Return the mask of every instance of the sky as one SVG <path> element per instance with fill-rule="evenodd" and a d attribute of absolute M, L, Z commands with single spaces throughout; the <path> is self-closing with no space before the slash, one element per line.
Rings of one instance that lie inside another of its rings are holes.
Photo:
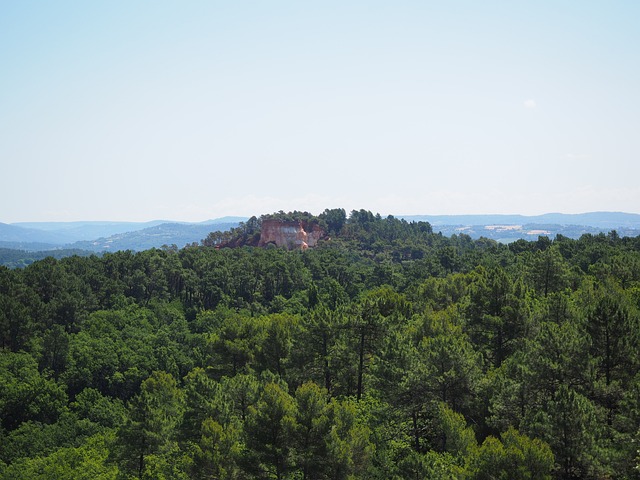
<path fill-rule="evenodd" d="M 583 213 L 593 211 L 640 211 L 640 2 L 634 0 L 448 1 L 189 1 L 38 1 L 0 2 L 0 222 L 108 220 L 117 221 L 177 220 L 198 221 L 230 215 L 247 216 L 302 209 L 318 215 L 326 208 L 365 209 L 387 215 Z"/>

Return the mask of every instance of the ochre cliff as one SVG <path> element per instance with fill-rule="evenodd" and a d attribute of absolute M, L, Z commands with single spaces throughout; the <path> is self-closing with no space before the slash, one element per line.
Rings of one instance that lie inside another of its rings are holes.
<path fill-rule="evenodd" d="M 266 219 L 262 221 L 260 240 L 257 246 L 263 246 L 272 243 L 280 247 L 284 247 L 290 250 L 296 249 L 300 249 L 304 250 L 310 247 L 314 247 L 321 238 L 325 237 L 325 233 L 317 224 L 311 225 L 306 225 L 300 221 L 287 221 L 276 219 Z"/>

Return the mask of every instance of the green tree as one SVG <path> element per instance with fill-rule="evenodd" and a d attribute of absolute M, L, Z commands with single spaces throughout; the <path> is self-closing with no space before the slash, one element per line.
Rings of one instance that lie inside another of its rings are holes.
<path fill-rule="evenodd" d="M 34 358 L 27 353 L 0 352 L 0 417 L 2 427 L 8 430 L 14 429 L 22 423 L 30 420 L 45 423 L 54 423 L 58 418 L 60 414 L 66 411 L 67 397 L 64 386 L 57 383 L 46 375 L 39 372 Z"/>
<path fill-rule="evenodd" d="M 356 310 L 351 315 L 350 321 L 356 356 L 356 398 L 361 400 L 364 390 L 364 383 L 365 373 L 373 357 L 378 351 L 384 337 L 388 330 L 388 326 L 392 319 L 396 322 L 400 322 L 410 315 L 410 305 L 402 295 L 396 293 L 389 287 L 381 287 L 367 293 L 357 305 Z"/>
<path fill-rule="evenodd" d="M 232 421 L 233 409 L 233 403 L 230 396 L 224 391 L 222 385 L 209 378 L 203 368 L 195 368 L 184 378 L 184 385 L 185 409 L 180 428 L 180 438 L 184 440 L 198 441 L 202 433 L 202 425 L 205 420 L 211 419 L 223 425 L 227 425 Z"/>
<path fill-rule="evenodd" d="M 513 352 L 517 342 L 527 335 L 526 312 L 523 303 L 516 293 L 517 289 L 521 297 L 524 293 L 524 288 L 522 284 L 515 284 L 503 268 L 497 267 L 489 269 L 480 267 L 476 269 L 473 282 L 470 287 L 470 302 L 468 310 L 469 319 L 466 326 L 470 336 L 475 345 L 481 347 L 484 354 L 495 366 L 499 366 L 505 358 Z"/>
<path fill-rule="evenodd" d="M 532 274 L 534 285 L 537 291 L 545 297 L 552 292 L 560 291 L 569 285 L 570 273 L 565 261 L 557 248 L 553 246 L 536 253 L 533 259 Z"/>
<path fill-rule="evenodd" d="M 260 318 L 250 317 L 235 313 L 225 317 L 221 327 L 206 337 L 207 363 L 209 369 L 217 379 L 224 375 L 233 376 L 247 368 L 254 367 L 260 346 L 265 342 L 266 333 L 264 320 Z"/>
<path fill-rule="evenodd" d="M 248 407 L 248 415 L 245 427 L 245 433 L 247 437 L 247 445 L 251 452 L 251 457 L 255 456 L 255 464 L 250 458 L 249 462 L 255 467 L 258 476 L 269 476 L 279 480 L 287 477 L 294 465 L 293 449 L 296 427 L 296 405 L 293 398 L 277 383 L 267 383 L 264 388 L 256 405 Z"/>
<path fill-rule="evenodd" d="M 190 478 L 233 478 L 238 469 L 237 463 L 240 455 L 240 428 L 233 411 L 234 406 L 231 397 L 220 383 L 214 381 L 208 377 L 203 369 L 195 368 L 185 378 L 185 384 L 184 391 L 186 400 L 185 411 L 180 429 L 180 437 L 186 444 L 183 449 L 192 451 L 193 464 L 188 467 Z"/>
<path fill-rule="evenodd" d="M 469 460 L 472 462 L 472 478 L 480 480 L 550 480 L 554 464 L 554 457 L 549 446 L 540 440 L 527 438 L 512 427 L 501 435 L 501 441 L 491 436 L 486 438 L 475 456 Z"/>
<path fill-rule="evenodd" d="M 190 470 L 190 478 L 197 479 L 208 479 L 212 478 L 227 479 L 233 479 L 238 477 L 240 471 L 238 465 L 241 454 L 240 432 L 234 423 L 223 425 L 208 416 L 201 424 L 201 436 L 199 440 L 194 446 L 193 464 Z"/>
<path fill-rule="evenodd" d="M 334 209 L 325 209 L 323 213 L 318 217 L 326 222 L 328 229 L 328 233 L 332 235 L 336 235 L 340 233 L 343 227 L 346 222 L 346 213 L 344 209 L 340 208 Z"/>
<path fill-rule="evenodd" d="M 113 442 L 113 436 L 112 431 L 90 437 L 81 445 L 77 447 L 64 447 L 57 450 L 48 455 L 22 459 L 14 463 L 3 471 L 0 468 L 0 479 L 7 480 L 116 480 L 118 473 L 117 467 L 108 461 L 109 450 Z"/>
<path fill-rule="evenodd" d="M 598 478 L 601 473 L 600 466 L 596 454 L 596 443 L 599 430 L 597 423 L 597 415 L 595 406 L 588 399 L 565 384 L 560 384 L 551 398 L 536 412 L 526 419 L 524 427 L 535 436 L 542 439 L 551 446 L 563 478 L 585 478 L 591 476 Z"/>
<path fill-rule="evenodd" d="M 123 402 L 119 399 L 102 395 L 98 390 L 91 388 L 86 388 L 76 396 L 74 401 L 70 405 L 71 410 L 77 414 L 80 418 L 86 419 L 96 424 L 109 428 L 119 427 L 123 423 L 126 416 L 126 410 Z"/>
<path fill-rule="evenodd" d="M 43 303 L 37 294 L 24 279 L 24 272 L 19 270 L 10 270 L 0 265 L 0 348 L 16 352 L 25 349 L 33 335 L 40 327 L 38 320 L 44 309 Z"/>
<path fill-rule="evenodd" d="M 472 457 L 476 452 L 477 444 L 473 430 L 468 426 L 464 416 L 454 411 L 445 404 L 441 403 L 436 406 L 435 419 L 438 442 L 437 449 L 442 452 L 448 452 L 458 458 L 461 465 L 465 459 Z"/>
<path fill-rule="evenodd" d="M 128 417 L 125 423 L 118 431 L 118 460 L 123 469 L 142 478 L 146 466 L 145 461 L 151 455 L 161 454 L 168 451 L 174 438 L 183 415 L 183 394 L 178 388 L 175 379 L 165 372 L 157 371 L 142 383 L 140 391 L 131 401 L 128 407 Z"/>
<path fill-rule="evenodd" d="M 344 315 L 339 311 L 330 310 L 323 305 L 317 305 L 306 317 L 304 322 L 299 324 L 299 333 L 294 339 L 294 344 L 291 351 L 290 362 L 291 367 L 288 378 L 299 383 L 304 383 L 308 381 L 314 381 L 324 386 L 327 392 L 332 392 L 336 366 L 335 351 L 341 332 L 345 327 Z"/>
<path fill-rule="evenodd" d="M 284 376 L 285 370 L 293 344 L 293 341 L 299 330 L 299 318 L 288 314 L 272 314 L 261 319 L 264 330 L 264 335 L 261 344 L 258 348 L 259 356 L 258 358 L 261 369 L 269 369 L 280 376 Z"/>
<path fill-rule="evenodd" d="M 242 422 L 246 421 L 249 414 L 249 408 L 255 405 L 259 398 L 260 394 L 260 384 L 253 373 L 251 372 L 244 374 L 238 374 L 232 377 L 223 377 L 221 380 L 221 385 L 224 392 L 231 397 L 236 415 L 239 416 Z"/>
<path fill-rule="evenodd" d="M 371 431 L 358 411 L 357 403 L 347 399 L 340 401 L 332 399 L 328 406 L 327 413 L 332 426 L 327 441 L 328 457 L 329 461 L 328 478 L 339 480 L 345 480 L 351 478 L 367 478 L 375 447 L 371 441 Z"/>
<path fill-rule="evenodd" d="M 331 425 L 327 409 L 327 392 L 311 381 L 300 386 L 296 391 L 295 398 L 297 407 L 296 412 L 296 462 L 304 480 L 320 479 L 327 478 L 327 471 L 330 467 L 327 445 L 327 438 L 330 433 Z"/>
<path fill-rule="evenodd" d="M 449 405 L 455 411 L 468 411 L 479 381 L 481 374 L 482 359 L 460 327 L 452 323 L 451 316 L 456 314 L 450 311 L 434 314 L 429 321 L 431 334 L 423 338 L 418 345 L 418 353 L 422 358 L 423 379 L 432 397 Z"/>
<path fill-rule="evenodd" d="M 596 364 L 597 372 L 597 396 L 607 411 L 607 424 L 611 427 L 613 422 L 613 418 L 626 383 L 625 379 L 631 378 L 638 370 L 638 349 L 640 345 L 638 341 L 638 322 L 629 313 L 616 294 L 607 292 L 600 293 L 594 309 L 589 313 L 587 320 L 587 332 L 591 340 L 590 351 Z"/>

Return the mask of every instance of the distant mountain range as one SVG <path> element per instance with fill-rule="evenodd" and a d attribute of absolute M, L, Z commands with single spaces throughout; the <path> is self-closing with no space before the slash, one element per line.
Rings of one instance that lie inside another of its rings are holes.
<path fill-rule="evenodd" d="M 179 248 L 201 240 L 214 230 L 230 230 L 247 217 L 223 217 L 196 223 L 175 222 L 159 220 L 148 222 L 25 222 L 9 224 L 0 223 L 0 248 L 34 252 L 39 251 L 66 250 L 94 252 L 125 250 L 137 251 L 167 245 L 175 245 Z M 552 238 L 559 234 L 575 238 L 587 233 L 595 234 L 615 230 L 622 236 L 640 236 L 640 215 L 620 212 L 595 212 L 581 214 L 570 214 L 552 213 L 536 216 L 510 215 L 396 215 L 408 221 L 429 221 L 435 231 L 448 236 L 454 234 L 467 234 L 474 238 L 485 237 L 504 242 L 512 241 L 519 238 L 534 239 L 543 234 Z"/>
<path fill-rule="evenodd" d="M 593 212 L 580 214 L 570 214 L 552 213 L 535 216 L 513 215 L 460 215 L 438 216 L 420 215 L 398 216 L 408 221 L 426 221 L 431 224 L 435 232 L 440 232 L 447 237 L 456 234 L 466 234 L 475 239 L 482 237 L 488 238 L 507 243 L 520 239 L 532 240 L 542 236 L 553 238 L 557 235 L 563 235 L 570 238 L 578 238 L 585 234 L 607 233 L 615 229 L 620 236 L 640 236 L 640 215 L 618 212 Z"/>
<path fill-rule="evenodd" d="M 173 222 L 158 220 L 144 223 L 126 222 L 28 222 L 9 224 L 0 223 L 0 248 L 19 249 L 29 251 L 64 249 L 81 249 L 93 251 L 140 250 L 174 244 L 180 248 L 194 242 L 198 242 L 207 236 L 209 232 L 216 230 L 227 230 L 238 225 L 246 217 L 223 217 L 196 223 Z"/>
<path fill-rule="evenodd" d="M 434 227 L 445 225 L 450 226 L 508 225 L 545 224 L 543 225 L 581 226 L 605 229 L 616 229 L 623 228 L 640 229 L 640 214 L 635 214 L 619 212 L 590 212 L 592 213 L 573 214 L 551 213 L 536 216 L 514 215 L 422 215 L 397 216 L 408 221 L 427 221 Z"/>
<path fill-rule="evenodd" d="M 137 251 L 160 247 L 164 245 L 170 246 L 175 245 L 180 248 L 188 244 L 198 243 L 213 231 L 225 231 L 238 226 L 239 222 L 195 224 L 164 223 L 140 230 L 117 234 L 91 241 L 79 241 L 72 244 L 72 248 L 95 251 L 133 250 Z"/>

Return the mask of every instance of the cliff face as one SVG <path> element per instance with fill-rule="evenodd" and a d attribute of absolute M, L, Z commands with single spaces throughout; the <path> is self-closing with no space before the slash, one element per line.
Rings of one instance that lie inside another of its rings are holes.
<path fill-rule="evenodd" d="M 324 231 L 316 225 L 304 225 L 303 222 L 297 221 L 292 222 L 275 219 L 271 219 L 262 221 L 260 240 L 257 246 L 262 246 L 273 243 L 279 247 L 284 247 L 290 250 L 296 249 L 300 249 L 304 250 L 317 244 L 318 240 L 322 239 L 325 235 Z"/>

